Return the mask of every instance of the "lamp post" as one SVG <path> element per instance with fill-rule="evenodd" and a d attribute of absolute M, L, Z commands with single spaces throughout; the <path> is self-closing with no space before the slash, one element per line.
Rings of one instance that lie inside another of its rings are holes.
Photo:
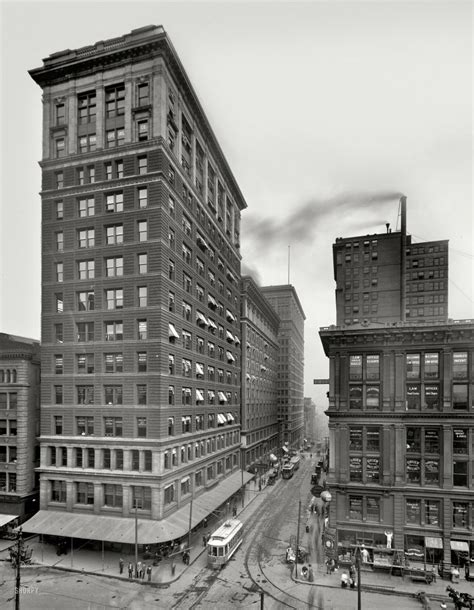
<path fill-rule="evenodd" d="M 356 558 L 357 580 L 357 598 L 358 604 L 357 606 L 358 610 L 361 610 L 362 606 L 361 605 L 361 582 L 360 575 L 361 553 L 360 548 L 357 548 L 356 553 Z"/>

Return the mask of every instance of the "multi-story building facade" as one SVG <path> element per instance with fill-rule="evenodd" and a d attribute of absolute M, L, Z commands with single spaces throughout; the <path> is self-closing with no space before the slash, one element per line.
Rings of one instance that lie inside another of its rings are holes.
<path fill-rule="evenodd" d="M 329 418 L 330 446 L 329 484 L 332 496 L 330 511 L 331 526 L 337 530 L 340 550 L 358 543 L 376 547 L 385 546 L 387 532 L 393 532 L 392 547 L 430 564 L 443 562 L 446 571 L 452 564 L 460 565 L 468 553 L 473 554 L 474 500 L 474 322 L 470 320 L 427 324 L 398 323 L 389 327 L 348 328 L 334 326 L 320 330 L 320 337 L 330 364 Z"/>
<path fill-rule="evenodd" d="M 447 240 L 430 242 L 414 243 L 406 230 L 406 197 L 401 198 L 401 231 L 391 232 L 387 224 L 387 233 L 343 238 L 337 238 L 333 248 L 334 275 L 336 283 L 336 325 L 341 326 L 393 323 L 399 321 L 422 322 L 447 321 L 448 285 L 448 244 Z"/>
<path fill-rule="evenodd" d="M 39 509 L 39 492 L 34 467 L 39 465 L 39 452 L 36 438 L 39 432 L 40 410 L 40 342 L 0 332 L 0 461 L 1 465 L 0 480 L 0 526 L 10 521 L 21 519 Z"/>
<path fill-rule="evenodd" d="M 241 282 L 241 332 L 243 348 L 242 353 L 242 405 L 241 438 L 244 464 L 246 468 L 259 463 L 263 465 L 269 463 L 271 454 L 275 455 L 281 444 L 278 407 L 278 340 L 279 318 L 250 276 L 244 276 Z"/>
<path fill-rule="evenodd" d="M 316 405 L 312 399 L 308 397 L 304 397 L 304 436 L 308 441 L 315 442 L 319 435 L 318 435 L 316 415 Z"/>
<path fill-rule="evenodd" d="M 51 55 L 30 74 L 43 90 L 42 235 L 42 290 L 41 511 L 28 530 L 49 533 L 77 534 L 67 524 L 74 512 L 76 529 L 84 526 L 90 538 L 134 542 L 133 514 L 139 513 L 139 544 L 184 534 L 180 512 L 189 512 L 189 500 L 194 499 L 193 524 L 228 498 L 241 485 L 240 462 L 240 250 L 240 215 L 246 203 L 175 50 L 162 27 L 147 26 L 115 39 Z M 199 497 L 207 497 L 200 510 Z"/>
<path fill-rule="evenodd" d="M 279 342 L 278 388 L 279 414 L 281 429 L 281 440 L 291 446 L 299 446 L 302 442 L 304 435 L 304 414 L 303 409 L 304 387 L 304 327 L 305 315 L 296 291 L 292 285 L 277 285 L 260 288 L 263 294 L 280 318 L 280 324 L 278 336 Z"/>

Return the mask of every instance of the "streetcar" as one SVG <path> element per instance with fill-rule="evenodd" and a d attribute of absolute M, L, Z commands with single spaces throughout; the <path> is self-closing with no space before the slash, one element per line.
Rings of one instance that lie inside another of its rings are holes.
<path fill-rule="evenodd" d="M 285 479 L 291 479 L 295 471 L 295 464 L 292 462 L 285 464 L 282 469 L 282 478 Z"/>
<path fill-rule="evenodd" d="M 298 470 L 300 465 L 301 459 L 301 457 L 297 456 L 295 456 L 291 458 L 290 463 L 294 465 L 294 471 Z"/>
<path fill-rule="evenodd" d="M 236 551 L 242 542 L 243 532 L 243 525 L 238 519 L 229 519 L 214 532 L 210 537 L 207 544 L 207 565 L 213 568 L 221 568 L 226 564 Z"/>

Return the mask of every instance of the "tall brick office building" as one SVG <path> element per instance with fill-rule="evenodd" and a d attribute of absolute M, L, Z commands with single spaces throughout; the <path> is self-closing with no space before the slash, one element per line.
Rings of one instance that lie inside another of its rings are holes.
<path fill-rule="evenodd" d="M 42 227 L 42 281 L 41 512 L 29 522 L 28 531 L 133 543 L 135 509 L 139 519 L 138 543 L 174 539 L 187 531 L 190 498 L 194 498 L 193 525 L 241 487 L 240 458 L 240 215 L 246 204 L 181 63 L 163 28 L 151 26 L 86 47 L 52 54 L 30 74 L 43 90 Z"/>

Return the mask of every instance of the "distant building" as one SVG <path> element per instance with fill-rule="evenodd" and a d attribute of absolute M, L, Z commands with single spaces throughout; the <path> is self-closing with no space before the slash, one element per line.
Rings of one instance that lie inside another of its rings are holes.
<path fill-rule="evenodd" d="M 304 327 L 305 315 L 295 289 L 292 285 L 262 286 L 262 292 L 280 318 L 279 337 L 279 416 L 282 427 L 282 438 L 283 442 L 295 447 L 300 445 L 304 437 L 304 416 L 303 409 L 304 387 Z"/>
<path fill-rule="evenodd" d="M 83 48 L 54 53 L 29 74 L 43 90 L 42 227 L 42 285 L 41 512 L 29 522 L 27 531 L 126 543 L 135 543 L 135 509 L 138 514 L 138 544 L 149 544 L 178 538 L 187 532 L 192 499 L 192 527 L 240 490 L 243 477 L 240 471 L 240 381 L 241 377 L 240 302 L 240 217 L 245 201 L 174 47 L 162 27 L 148 26 Z"/>
<path fill-rule="evenodd" d="M 17 516 L 21 519 L 39 509 L 39 491 L 35 474 L 35 467 L 39 465 L 39 450 L 36 438 L 39 432 L 40 414 L 40 347 L 37 341 L 0 332 L 0 510 L 0 527 Z"/>
<path fill-rule="evenodd" d="M 446 322 L 448 317 L 448 240 L 414 243 L 406 231 L 406 197 L 401 198 L 401 230 L 393 233 L 387 224 L 387 233 L 351 237 L 337 238 L 333 246 L 334 275 L 336 283 L 336 325 L 347 326 L 394 323 L 399 321 L 418 322 Z"/>
<path fill-rule="evenodd" d="M 278 405 L 278 379 L 279 349 L 278 340 L 279 318 L 252 278 L 247 276 L 242 278 L 241 303 L 241 333 L 243 345 L 242 354 L 242 412 L 241 437 L 245 468 L 256 464 L 267 465 L 271 461 L 270 457 L 280 451 L 281 444 Z"/>
<path fill-rule="evenodd" d="M 474 320 L 452 320 L 446 323 L 414 324 L 401 322 L 389 327 L 348 328 L 334 326 L 320 329 L 320 337 L 330 364 L 329 418 L 330 446 L 329 484 L 333 500 L 330 506 L 330 524 L 336 530 L 341 556 L 354 544 L 364 544 L 369 547 L 385 546 L 387 532 L 393 532 L 393 548 L 401 550 L 410 560 L 437 564 L 443 561 L 445 572 L 452 565 L 462 565 L 467 555 L 474 556 L 474 385 Z"/>
<path fill-rule="evenodd" d="M 304 400 L 304 438 L 313 442 L 315 442 L 318 437 L 317 425 L 316 416 L 316 405 L 311 398 L 305 397 Z"/>

